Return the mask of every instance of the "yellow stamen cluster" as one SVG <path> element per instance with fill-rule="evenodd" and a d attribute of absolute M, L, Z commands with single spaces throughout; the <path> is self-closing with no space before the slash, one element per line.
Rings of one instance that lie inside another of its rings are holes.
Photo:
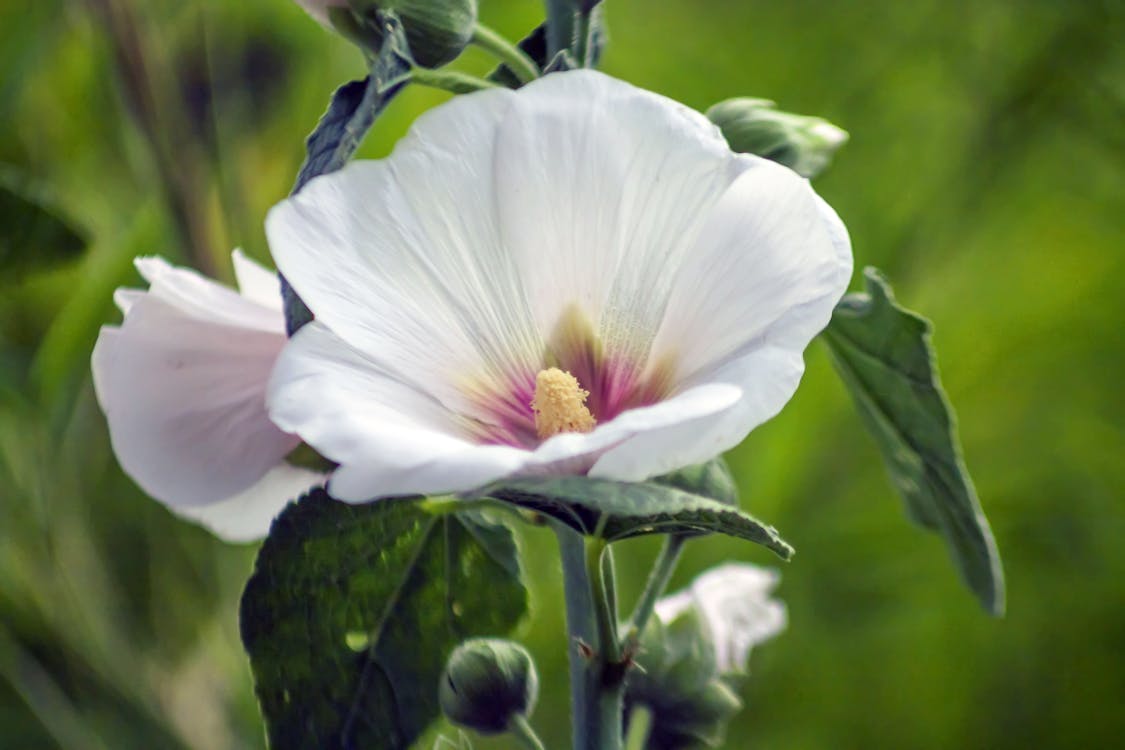
<path fill-rule="evenodd" d="M 589 432 L 594 429 L 597 422 L 585 404 L 589 392 L 581 388 L 577 379 L 568 372 L 553 367 L 537 373 L 534 396 L 530 405 L 534 413 L 537 433 L 540 439 L 546 439 L 563 432 Z"/>

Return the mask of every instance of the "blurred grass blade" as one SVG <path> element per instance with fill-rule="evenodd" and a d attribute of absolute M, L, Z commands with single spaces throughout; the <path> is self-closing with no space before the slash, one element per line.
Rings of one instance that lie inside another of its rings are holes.
<path fill-rule="evenodd" d="M 22 180 L 6 177 L 0 180 L 0 268 L 4 269 L 3 280 L 10 281 L 23 274 L 68 261 L 77 257 L 86 245 L 86 240 L 82 233 L 59 214 L 58 210 L 45 201 L 34 191 L 21 184 Z"/>
<path fill-rule="evenodd" d="M 320 747 L 407 749 L 439 715 L 437 686 L 449 652 L 467 637 L 504 635 L 527 613 L 528 603 L 510 530 L 470 512 L 428 515 L 416 499 L 387 499 L 358 506 L 334 501 L 322 490 L 315 490 L 288 507 L 274 523 L 244 592 L 241 608 L 242 639 L 250 660 L 272 750 Z"/>
<path fill-rule="evenodd" d="M 840 302 L 824 335 L 838 371 L 851 394 L 865 424 L 878 443 L 894 485 L 903 498 L 912 521 L 942 534 L 965 581 L 992 615 L 1002 615 L 1005 606 L 1003 574 L 995 542 L 962 459 L 953 410 L 941 388 L 927 320 L 897 304 L 887 281 L 875 268 L 865 270 L 866 293 L 849 294 Z"/>

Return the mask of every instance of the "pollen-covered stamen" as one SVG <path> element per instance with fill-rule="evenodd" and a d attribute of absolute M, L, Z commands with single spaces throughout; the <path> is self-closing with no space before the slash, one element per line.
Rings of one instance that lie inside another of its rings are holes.
<path fill-rule="evenodd" d="M 536 430 L 539 438 L 544 440 L 563 432 L 589 432 L 594 429 L 597 422 L 585 404 L 589 392 L 581 388 L 578 380 L 568 372 L 553 367 L 541 371 L 536 375 L 535 392 L 530 405 L 534 413 Z"/>

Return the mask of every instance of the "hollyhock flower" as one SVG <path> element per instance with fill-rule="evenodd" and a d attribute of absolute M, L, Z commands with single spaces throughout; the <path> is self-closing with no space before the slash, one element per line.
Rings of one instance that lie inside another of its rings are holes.
<path fill-rule="evenodd" d="M 284 459 L 301 441 L 273 425 L 264 402 L 269 373 L 286 341 L 278 278 L 235 251 L 233 257 L 240 293 L 156 257 L 137 258 L 136 267 L 151 287 L 147 291 L 119 288 L 114 299 L 124 316 L 122 325 L 102 327 L 91 361 L 96 395 L 107 419 L 113 449 L 123 469 L 142 489 L 176 513 L 206 526 L 219 536 L 235 542 L 264 536 L 273 518 L 288 501 L 324 479 L 321 474 L 288 465 Z"/>
<path fill-rule="evenodd" d="M 291 338 L 274 371 L 268 395 L 272 420 L 339 464 L 328 488 L 338 499 L 358 502 L 381 496 L 468 490 L 509 475 L 565 472 L 636 481 L 707 460 L 741 441 L 751 429 L 776 414 L 794 392 L 803 370 L 802 352 L 826 323 L 852 272 L 848 234 L 834 212 L 793 171 L 754 156 L 733 153 L 713 123 L 682 105 L 591 70 L 548 75 L 516 91 L 495 89 L 456 98 L 422 116 L 388 159 L 353 164 L 315 180 L 269 213 L 266 231 L 278 266 L 317 318 Z"/>
<path fill-rule="evenodd" d="M 784 604 L 769 597 L 781 578 L 777 571 L 739 563 L 729 563 L 707 571 L 694 580 L 690 587 L 659 600 L 655 607 L 655 615 L 665 624 L 670 623 L 683 613 L 693 608 L 710 635 L 719 674 L 745 673 L 750 651 L 755 646 L 779 634 L 787 626 L 787 612 Z"/>

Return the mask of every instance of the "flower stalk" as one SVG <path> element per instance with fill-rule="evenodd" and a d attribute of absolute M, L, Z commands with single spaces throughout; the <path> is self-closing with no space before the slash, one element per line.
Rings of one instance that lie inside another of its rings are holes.
<path fill-rule="evenodd" d="M 631 711 L 627 737 L 625 741 L 625 750 L 645 750 L 651 732 L 654 719 L 652 710 L 644 705 L 638 705 Z"/>
<path fill-rule="evenodd" d="M 622 653 L 629 655 L 635 653 L 641 636 L 648 621 L 652 616 L 657 599 L 664 593 L 681 555 L 686 537 L 679 535 L 667 535 L 645 586 L 630 618 L 629 624 L 622 642 Z"/>
<path fill-rule="evenodd" d="M 490 53 L 508 66 L 521 83 L 527 83 L 539 77 L 540 73 L 538 65 L 525 53 L 509 40 L 487 26 L 477 23 L 474 28 L 471 40 L 472 44 Z"/>
<path fill-rule="evenodd" d="M 474 76 L 454 71 L 440 70 L 435 70 L 419 67 L 415 67 L 410 71 L 409 78 L 412 83 L 457 94 L 465 94 L 498 87 L 496 83 Z"/>

